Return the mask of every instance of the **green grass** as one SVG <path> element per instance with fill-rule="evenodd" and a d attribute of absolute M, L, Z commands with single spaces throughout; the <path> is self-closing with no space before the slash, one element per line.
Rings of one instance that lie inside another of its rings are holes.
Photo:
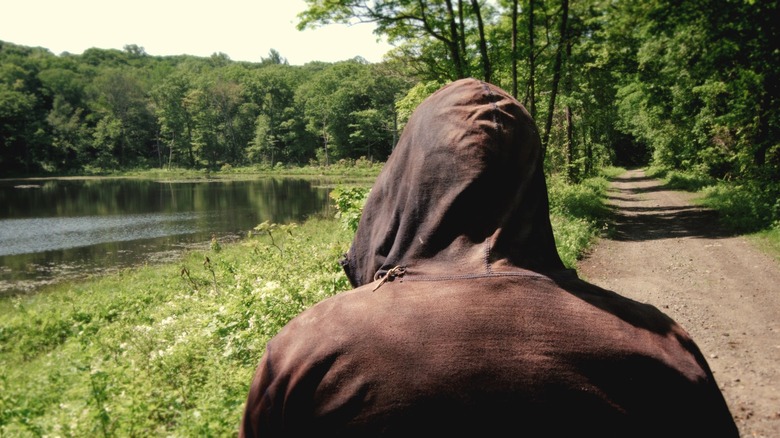
<path fill-rule="evenodd" d="M 780 226 L 776 226 L 768 230 L 762 231 L 748 235 L 752 242 L 753 241 L 756 246 L 766 253 L 774 257 L 780 263 Z"/>
<path fill-rule="evenodd" d="M 214 242 L 209 250 L 192 252 L 176 263 L 141 267 L 85 281 L 55 286 L 36 294 L 0 299 L 0 436 L 234 436 L 252 375 L 267 342 L 288 320 L 316 302 L 350 287 L 338 263 L 354 233 L 349 227 L 355 216 L 340 210 L 341 219 L 313 219 L 297 226 L 261 224 L 245 240 L 222 247 Z M 550 185 L 552 216 L 558 248 L 570 268 L 604 226 L 603 198 L 608 182 L 603 176 L 573 186 L 551 177 Z M 342 189 L 345 199 L 339 205 L 345 210 L 362 206 L 360 192 Z"/>
<path fill-rule="evenodd" d="M 229 436 L 235 433 L 252 373 L 268 339 L 292 317 L 315 302 L 349 287 L 337 261 L 346 250 L 351 235 L 334 220 L 311 220 L 287 234 L 278 229 L 272 245 L 267 233 L 221 249 L 189 254 L 181 263 L 139 268 L 85 282 L 59 286 L 36 295 L 0 300 L 0 436 L 31 436 L 50 435 L 73 436 Z"/>
<path fill-rule="evenodd" d="M 226 165 L 217 170 L 173 168 L 169 169 L 152 168 L 132 169 L 104 172 L 98 169 L 93 172 L 95 175 L 157 179 L 194 180 L 201 179 L 233 179 L 252 178 L 265 176 L 313 178 L 329 177 L 344 180 L 373 180 L 380 172 L 385 163 L 379 162 L 371 162 L 365 159 L 356 160 L 340 160 L 328 166 L 311 164 L 302 166 L 286 165 L 260 165 L 237 167 Z"/>
<path fill-rule="evenodd" d="M 720 222 L 730 230 L 740 233 L 752 233 L 780 227 L 780 187 L 763 186 L 756 182 L 734 183 L 721 182 L 713 186 L 707 187 L 700 192 L 703 196 L 699 199 L 702 204 L 719 212 Z"/>

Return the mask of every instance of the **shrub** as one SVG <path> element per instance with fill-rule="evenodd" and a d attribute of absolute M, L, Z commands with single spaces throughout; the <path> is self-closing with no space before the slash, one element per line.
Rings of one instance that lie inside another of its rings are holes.
<path fill-rule="evenodd" d="M 780 183 L 757 180 L 733 181 L 717 180 L 700 172 L 686 172 L 656 167 L 648 169 L 648 175 L 658 178 L 662 178 L 669 189 L 700 192 L 702 196 L 698 202 L 718 212 L 721 223 L 731 231 L 742 233 L 748 233 L 780 226 Z"/>
<path fill-rule="evenodd" d="M 587 179 L 578 184 L 567 183 L 562 176 L 554 175 L 548 179 L 548 189 L 550 202 L 551 220 L 555 236 L 556 246 L 562 260 L 567 267 L 574 268 L 577 262 L 593 241 L 607 226 L 607 222 L 610 212 L 604 202 L 609 182 L 605 176 L 598 176 Z M 623 170 L 616 168 L 605 169 L 604 175 L 615 175 Z"/>
<path fill-rule="evenodd" d="M 335 202 L 335 206 L 337 210 L 336 216 L 341 222 L 345 229 L 354 233 L 357 229 L 364 206 L 370 191 L 370 189 L 362 187 L 338 187 L 331 192 L 330 196 Z"/>
<path fill-rule="evenodd" d="M 718 211 L 721 222 L 731 230 L 738 232 L 752 232 L 777 227 L 780 223 L 780 185 L 762 185 L 757 182 L 748 182 L 740 184 L 722 182 L 716 185 L 708 187 L 702 191 L 704 196 L 701 201 L 704 205 Z"/>

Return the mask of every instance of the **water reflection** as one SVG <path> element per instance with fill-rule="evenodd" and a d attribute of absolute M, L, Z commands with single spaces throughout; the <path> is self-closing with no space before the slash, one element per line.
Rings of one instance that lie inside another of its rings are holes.
<path fill-rule="evenodd" d="M 213 235 L 222 238 L 241 235 L 262 221 L 282 223 L 304 220 L 309 216 L 323 212 L 329 214 L 328 190 L 315 182 L 297 179 L 268 179 L 248 181 L 159 182 L 135 179 L 61 179 L 26 181 L 0 180 L 0 294 L 32 290 L 43 284 L 140 263 L 172 259 L 184 249 L 205 245 Z"/>
<path fill-rule="evenodd" d="M 193 233 L 197 232 L 198 213 L 152 214 L 102 217 L 94 216 L 51 218 L 13 219 L 0 221 L 0 256 L 40 252 L 86 246 L 118 241 L 127 241 Z"/>

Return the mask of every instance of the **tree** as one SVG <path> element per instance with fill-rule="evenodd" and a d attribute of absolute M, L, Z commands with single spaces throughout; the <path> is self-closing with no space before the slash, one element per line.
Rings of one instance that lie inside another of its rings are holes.
<path fill-rule="evenodd" d="M 518 98 L 518 73 L 517 66 L 518 54 L 517 56 L 518 48 L 518 32 L 517 28 L 518 12 L 518 0 L 512 0 L 511 7 L 511 59 L 512 83 L 511 92 L 513 97 Z"/>
<path fill-rule="evenodd" d="M 262 161 L 266 161 L 272 165 L 277 162 L 278 146 L 279 139 L 274 135 L 269 116 L 262 112 L 257 118 L 255 125 L 255 136 L 251 141 L 247 151 L 250 162 L 256 163 Z"/>
<path fill-rule="evenodd" d="M 266 161 L 274 164 L 280 160 L 305 162 L 314 155 L 313 148 L 308 147 L 308 139 L 301 135 L 303 123 L 295 106 L 295 89 L 299 82 L 298 73 L 299 69 L 283 64 L 264 64 L 263 68 L 252 72 L 245 85 L 245 96 L 256 105 L 258 113 L 254 139 L 250 143 L 251 154 L 249 158 L 251 162 Z"/>
<path fill-rule="evenodd" d="M 488 55 L 487 42 L 485 36 L 484 24 L 482 18 L 480 6 L 477 0 L 471 0 L 472 8 L 476 17 L 479 36 L 479 45 L 483 69 L 483 77 L 486 82 L 491 82 L 492 78 L 492 69 L 490 60 Z"/>
<path fill-rule="evenodd" d="M 28 93 L 11 83 L 0 80 L 0 169 L 7 172 L 21 168 L 29 171 L 33 169 L 32 157 L 26 143 L 31 139 L 28 127 L 35 124 L 31 116 L 34 112 L 36 101 L 35 95 Z"/>
<path fill-rule="evenodd" d="M 210 96 L 210 89 L 207 88 L 208 84 L 200 84 L 188 92 L 185 99 L 185 104 L 192 109 L 193 119 L 192 139 L 193 151 L 196 166 L 205 166 L 209 169 L 216 169 L 222 155 L 218 133 L 219 129 L 219 116 Z"/>
<path fill-rule="evenodd" d="M 528 88 L 525 101 L 529 107 L 531 117 L 535 119 L 536 115 L 536 91 L 535 87 L 536 67 L 536 60 L 535 31 L 535 0 L 528 0 L 529 4 L 528 15 L 529 24 L 528 25 L 529 44 L 528 51 L 529 73 Z"/>
<path fill-rule="evenodd" d="M 46 100 L 38 91 L 41 86 L 36 74 L 41 70 L 41 63 L 48 55 L 34 49 L 28 49 L 15 45 L 0 43 L 0 170 L 7 174 L 39 171 L 42 167 L 40 162 L 48 157 L 48 141 L 46 129 Z"/>
<path fill-rule="evenodd" d="M 192 144 L 193 120 L 192 108 L 187 103 L 187 96 L 193 87 L 191 77 L 185 72 L 177 72 L 165 78 L 152 92 L 152 98 L 155 104 L 155 112 L 160 129 L 160 138 L 167 147 L 167 166 L 171 168 L 175 156 L 181 166 L 190 167 L 195 163 Z"/>
<path fill-rule="evenodd" d="M 385 159 L 392 149 L 396 130 L 395 102 L 406 90 L 408 83 L 405 78 L 377 72 L 383 65 L 375 66 L 353 60 L 334 64 L 313 77 L 297 89 L 296 99 L 303 109 L 307 122 L 307 130 L 320 138 L 322 157 L 328 164 L 332 157 L 341 158 L 358 158 L 370 152 L 381 160 Z"/>
<path fill-rule="evenodd" d="M 714 177 L 771 183 L 780 179 L 778 88 L 777 2 L 637 0 L 606 1 L 532 0 L 306 0 L 307 9 L 300 16 L 300 28 L 333 23 L 375 22 L 379 34 L 396 46 L 382 63 L 372 65 L 360 59 L 335 64 L 318 62 L 293 67 L 274 49 L 259 63 L 234 62 L 220 52 L 204 59 L 191 56 L 153 57 L 134 44 L 119 50 L 88 49 L 83 55 L 53 55 L 46 50 L 0 42 L 0 172 L 38 173 L 107 167 L 177 165 L 189 167 L 266 162 L 306 163 L 319 156 L 323 162 L 368 156 L 382 161 L 390 152 L 406 117 L 421 100 L 443 84 L 463 76 L 480 77 L 512 91 L 541 125 L 548 172 L 567 172 L 573 181 L 590 174 L 600 165 L 611 162 L 625 166 L 649 164 L 707 173 Z"/>
<path fill-rule="evenodd" d="M 123 156 L 123 151 L 119 150 L 124 141 L 124 135 L 125 135 L 121 121 L 111 114 L 107 114 L 99 120 L 93 131 L 93 146 L 96 153 L 92 164 L 104 169 L 115 169 L 121 165 L 117 157 Z"/>
<path fill-rule="evenodd" d="M 562 0 L 561 5 L 561 16 L 558 45 L 556 50 L 555 61 L 553 68 L 553 77 L 545 127 L 542 140 L 542 146 L 543 154 L 547 148 L 550 136 L 555 108 L 555 103 L 558 91 L 559 82 L 561 78 L 564 49 L 567 43 L 567 27 L 569 8 L 569 4 L 568 0 Z"/>
<path fill-rule="evenodd" d="M 629 48 L 633 63 L 629 62 L 619 78 L 618 106 L 620 127 L 653 150 L 654 162 L 667 167 L 701 171 L 717 177 L 780 180 L 780 150 L 777 146 L 778 106 L 777 97 L 778 70 L 777 27 L 770 17 L 777 15 L 778 2 L 719 2 L 712 0 L 679 3 L 663 0 L 650 2 L 623 1 L 609 12 L 613 21 L 627 24 L 636 44 L 608 52 L 619 57 Z M 610 38 L 617 42 L 619 37 L 612 34 Z"/>
<path fill-rule="evenodd" d="M 56 95 L 54 101 L 53 106 L 47 117 L 47 121 L 51 129 L 51 153 L 49 157 L 50 170 L 78 170 L 91 159 L 89 154 L 90 144 L 83 118 L 83 109 L 75 108 L 61 95 Z"/>
<path fill-rule="evenodd" d="M 437 79 L 456 79 L 473 75 L 468 60 L 471 45 L 467 36 L 474 28 L 483 29 L 480 13 L 480 5 L 474 0 L 467 9 L 459 0 L 457 12 L 451 0 L 424 1 L 396 0 L 371 1 L 367 0 L 305 0 L 308 6 L 307 10 L 300 14 L 299 29 L 330 23 L 371 22 L 377 25 L 376 33 L 387 36 L 390 42 L 410 44 L 409 50 L 420 52 L 427 52 L 426 56 L 419 59 L 426 64 L 426 69 L 430 72 L 439 71 Z M 484 32 L 479 32 L 476 46 L 481 49 L 483 73 L 490 75 L 491 70 L 490 61 L 487 56 L 487 43 Z M 431 49 L 434 43 L 445 50 Z M 435 64 L 445 67 L 442 71 Z"/>
<path fill-rule="evenodd" d="M 262 57 L 260 64 L 263 65 L 288 65 L 288 62 L 286 58 L 282 57 L 280 53 L 276 50 L 272 48 L 269 52 L 268 58 Z"/>
<path fill-rule="evenodd" d="M 385 131 L 386 125 L 381 113 L 376 109 L 372 108 L 363 110 L 353 111 L 350 115 L 353 121 L 349 126 L 351 130 L 349 135 L 350 141 L 354 144 L 365 145 L 365 155 L 369 160 L 373 160 L 372 148 L 376 148 L 386 137 Z"/>
<path fill-rule="evenodd" d="M 40 93 L 49 108 L 46 117 L 47 129 L 49 136 L 50 147 L 46 157 L 40 157 L 41 166 L 50 171 L 67 171 L 78 170 L 92 159 L 91 152 L 91 142 L 86 119 L 89 114 L 86 103 L 85 81 L 83 75 L 78 70 L 78 66 L 69 59 L 63 58 L 55 60 L 37 75 L 41 85 Z"/>
<path fill-rule="evenodd" d="M 139 77 L 133 74 L 133 70 L 127 69 L 110 68 L 102 71 L 95 79 L 90 90 L 92 97 L 92 108 L 97 117 L 105 120 L 101 126 L 106 127 L 110 126 L 111 135 L 99 135 L 102 142 L 109 141 L 116 142 L 112 145 L 106 144 L 99 144 L 100 149 L 110 148 L 113 152 L 118 166 L 134 165 L 144 161 L 149 156 L 148 152 L 153 149 L 154 139 L 154 120 L 146 97 L 147 93 L 144 86 Z"/>
<path fill-rule="evenodd" d="M 338 156 L 347 155 L 341 149 L 348 145 L 349 129 L 348 117 L 355 110 L 353 89 L 346 84 L 351 83 L 361 65 L 352 61 L 346 61 L 334 65 L 324 70 L 297 89 L 296 100 L 302 105 L 307 123 L 307 130 L 320 138 L 322 155 L 325 166 L 330 164 L 332 151 Z"/>

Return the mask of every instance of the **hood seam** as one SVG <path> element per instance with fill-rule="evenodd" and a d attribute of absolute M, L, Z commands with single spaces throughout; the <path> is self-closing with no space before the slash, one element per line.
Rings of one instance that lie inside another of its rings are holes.
<path fill-rule="evenodd" d="M 542 274 L 531 272 L 527 273 L 513 272 L 491 272 L 493 273 L 473 274 L 451 275 L 434 276 L 436 275 L 408 274 L 399 281 L 402 282 L 411 282 L 434 281 L 460 280 L 464 280 L 486 278 L 513 277 L 522 277 L 543 280 L 555 281 L 550 277 Z"/>
<path fill-rule="evenodd" d="M 495 129 L 496 128 L 497 130 L 500 125 L 497 119 L 496 114 L 498 107 L 494 99 L 492 99 L 495 95 L 490 87 L 484 81 L 480 81 L 481 84 L 487 96 L 492 109 L 491 114 Z"/>

